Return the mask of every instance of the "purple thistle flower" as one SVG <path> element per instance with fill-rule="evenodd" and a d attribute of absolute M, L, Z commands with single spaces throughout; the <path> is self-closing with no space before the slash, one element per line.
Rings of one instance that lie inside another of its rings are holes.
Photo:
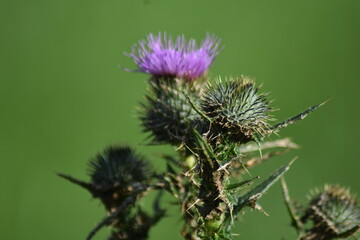
<path fill-rule="evenodd" d="M 157 76 L 168 76 L 182 78 L 186 79 L 190 81 L 195 79 L 203 75 L 213 62 L 216 56 L 219 52 L 219 40 L 213 36 L 207 34 L 205 40 L 202 41 L 198 49 L 195 39 L 190 39 L 187 43 L 184 36 L 184 35 L 177 37 L 175 43 L 171 37 L 167 37 L 166 33 L 162 34 L 160 33 L 156 36 L 149 34 L 146 40 L 139 41 L 139 44 L 134 46 L 131 53 L 126 55 L 132 58 L 139 68 L 138 71 L 151 74 Z"/>

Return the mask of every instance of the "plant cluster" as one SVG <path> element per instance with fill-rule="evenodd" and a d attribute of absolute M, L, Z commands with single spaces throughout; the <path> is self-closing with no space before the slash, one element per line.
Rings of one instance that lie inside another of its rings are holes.
<path fill-rule="evenodd" d="M 302 240 L 318 239 L 322 240 L 354 237 L 360 226 L 360 212 L 354 196 L 346 189 L 336 185 L 326 185 L 323 189 L 315 191 L 311 194 L 308 206 L 297 206 L 290 198 L 285 181 L 282 177 L 289 169 L 293 161 L 275 171 L 262 181 L 258 180 L 259 176 L 250 176 L 251 169 L 272 157 L 280 155 L 298 146 L 287 138 L 270 141 L 264 141 L 267 137 L 300 120 L 324 104 L 318 104 L 291 118 L 275 123 L 271 114 L 274 110 L 267 94 L 262 92 L 253 79 L 245 76 L 212 79 L 206 74 L 221 49 L 220 40 L 208 34 L 199 46 L 193 38 L 188 41 L 182 35 L 174 39 L 164 34 L 154 35 L 150 34 L 147 39 L 139 42 L 128 55 L 138 66 L 138 70 L 127 70 L 150 74 L 148 92 L 141 106 L 140 118 L 143 130 L 149 134 L 150 144 L 171 144 L 176 150 L 176 154 L 163 156 L 167 171 L 161 172 L 154 171 L 147 157 L 141 156 L 128 146 L 114 146 L 107 149 L 90 161 L 90 182 L 84 182 L 67 175 L 58 174 L 62 177 L 86 189 L 106 207 L 107 215 L 88 236 L 89 240 L 102 226 L 112 226 L 112 233 L 109 239 L 116 240 L 125 239 L 138 240 L 147 238 L 149 230 L 166 215 L 160 204 L 162 192 L 166 192 L 173 196 L 180 209 L 184 223 L 181 233 L 185 240 L 198 240 L 233 239 L 232 227 L 239 213 L 248 207 L 267 213 L 257 202 L 271 186 L 281 178 L 285 200 L 292 222 Z M 154 200 L 152 213 L 144 211 L 138 202 L 152 191 L 157 191 L 159 195 Z M 259 182 L 253 187 L 253 182 Z"/>

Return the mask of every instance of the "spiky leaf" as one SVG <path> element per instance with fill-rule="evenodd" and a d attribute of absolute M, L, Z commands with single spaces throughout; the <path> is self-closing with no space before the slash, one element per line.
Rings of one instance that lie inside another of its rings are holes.
<path fill-rule="evenodd" d="M 269 129 L 269 133 L 278 132 L 280 129 L 288 127 L 288 126 L 293 124 L 300 120 L 302 120 L 308 116 L 309 114 L 313 112 L 327 103 L 327 101 L 324 102 L 316 105 L 315 105 L 298 114 L 295 116 L 288 119 L 282 121 L 276 124 Z"/>
<path fill-rule="evenodd" d="M 290 169 L 290 167 L 293 162 L 292 160 L 289 164 L 279 169 L 268 177 L 268 178 L 255 187 L 247 193 L 239 198 L 238 198 L 237 202 L 234 207 L 233 212 L 233 214 L 237 214 L 242 209 L 246 206 L 256 202 L 259 198 L 261 198 L 264 193 L 286 172 Z M 229 218 L 230 217 L 230 213 L 229 212 L 228 217 Z"/>

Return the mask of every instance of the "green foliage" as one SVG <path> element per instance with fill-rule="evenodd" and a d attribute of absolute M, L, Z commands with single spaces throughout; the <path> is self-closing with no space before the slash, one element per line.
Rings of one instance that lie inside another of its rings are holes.
<path fill-rule="evenodd" d="M 258 199 L 262 197 L 262 196 L 275 182 L 279 180 L 279 178 L 289 170 L 291 165 L 293 161 L 287 165 L 279 169 L 272 174 L 265 180 L 257 186 L 255 187 L 244 195 L 238 198 L 235 206 L 234 207 L 233 213 L 236 214 L 241 211 L 242 208 L 246 206 L 252 206 L 252 207 L 260 209 L 260 208 L 255 205 L 258 203 L 256 203 Z"/>
<path fill-rule="evenodd" d="M 127 148 L 109 148 L 90 162 L 91 183 L 82 182 L 65 175 L 61 176 L 85 188 L 102 201 L 109 215 L 89 234 L 90 239 L 102 226 L 111 225 L 114 229 L 111 239 L 145 239 L 150 228 L 163 216 L 164 211 L 158 208 L 152 217 L 140 209 L 136 202 L 151 190 L 164 189 L 174 196 L 182 210 L 184 225 L 182 233 L 185 239 L 232 239 L 231 231 L 233 220 L 244 207 L 251 207 L 267 214 L 256 201 L 289 169 L 290 164 L 281 168 L 255 187 L 251 188 L 251 184 L 257 177 L 245 181 L 243 174 L 249 174 L 248 168 L 257 166 L 267 159 L 285 153 L 284 149 L 298 148 L 288 138 L 271 142 L 261 142 L 263 138 L 288 124 L 279 124 L 272 128 L 269 123 L 271 108 L 265 94 L 259 94 L 254 82 L 247 78 L 231 78 L 222 83 L 219 79 L 214 86 L 207 79 L 191 82 L 182 79 L 153 77 L 149 81 L 149 91 L 143 104 L 140 118 L 145 131 L 150 133 L 153 143 L 165 143 L 177 146 L 178 157 L 165 156 L 168 171 L 156 175 L 151 172 L 147 161 Z M 254 155 L 262 144 L 265 153 L 259 157 Z M 310 109 L 299 115 L 301 119 L 314 109 Z M 284 123 L 298 121 L 297 116 Z"/>
<path fill-rule="evenodd" d="M 248 178 L 251 169 L 271 158 L 285 153 L 291 149 L 299 147 L 288 138 L 265 142 L 266 137 L 302 119 L 325 103 L 318 104 L 293 117 L 274 125 L 270 124 L 272 118 L 270 114 L 273 110 L 265 93 L 260 93 L 253 80 L 244 76 L 228 79 L 222 82 L 220 77 L 214 85 L 204 72 L 199 79 L 184 79 L 155 74 L 149 80 L 149 90 L 141 107 L 140 118 L 144 131 L 148 133 L 152 144 L 169 144 L 176 147 L 177 155 L 163 157 L 166 162 L 166 171 L 159 173 L 153 173 L 147 160 L 126 147 L 109 148 L 90 162 L 90 184 L 62 174 L 60 176 L 87 189 L 96 198 L 101 200 L 108 214 L 89 235 L 88 240 L 102 227 L 108 225 L 114 227 L 110 239 L 146 239 L 149 231 L 164 215 L 164 211 L 159 206 L 161 189 L 173 196 L 180 208 L 184 224 L 181 234 L 186 240 L 233 240 L 232 228 L 234 220 L 246 206 L 267 214 L 257 202 L 289 169 L 293 161 L 280 168 L 253 188 L 252 184 L 259 176 Z M 302 240 L 319 239 L 331 239 L 335 237 L 349 237 L 359 229 L 359 212 L 354 200 L 348 191 L 337 187 L 328 187 L 313 196 L 308 208 L 301 219 L 291 201 L 283 180 L 285 200 L 293 222 Z M 160 190 L 159 196 L 155 199 L 153 214 L 145 213 L 137 202 L 153 190 Z M 173 61 L 172 52 L 167 48 L 161 50 L 168 54 L 160 52 L 158 56 L 166 59 L 158 66 L 168 68 L 169 61 Z M 304 225 L 309 219 L 315 223 L 313 229 L 304 229 Z"/>

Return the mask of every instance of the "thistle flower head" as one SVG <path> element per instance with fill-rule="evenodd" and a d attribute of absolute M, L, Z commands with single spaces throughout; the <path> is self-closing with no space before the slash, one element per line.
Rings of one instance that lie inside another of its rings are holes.
<path fill-rule="evenodd" d="M 304 223 L 308 220 L 312 220 L 315 226 L 311 229 L 312 235 L 316 234 L 317 238 L 315 239 L 329 239 L 349 237 L 357 232 L 360 228 L 360 210 L 355 198 L 351 194 L 349 190 L 336 185 L 325 185 L 322 190 L 314 190 L 310 195 L 310 202 L 306 212 L 302 219 Z"/>
<path fill-rule="evenodd" d="M 220 79 L 216 85 L 217 86 L 209 86 L 208 90 L 204 95 L 201 105 L 202 109 L 208 117 L 214 119 L 214 124 L 220 129 L 220 133 L 223 135 L 229 136 L 231 140 L 238 142 L 244 143 L 255 139 L 257 135 L 264 135 L 268 126 L 267 120 L 270 120 L 268 113 L 273 110 L 269 107 L 269 101 L 266 100 L 266 94 L 258 94 L 258 88 L 255 86 L 253 81 L 244 77 L 240 78 L 229 78 L 223 85 Z"/>
<path fill-rule="evenodd" d="M 140 41 L 139 44 L 134 46 L 131 53 L 127 55 L 133 59 L 141 72 L 148 73 L 160 77 L 172 77 L 183 78 L 191 81 L 205 74 L 207 70 L 213 62 L 219 51 L 219 40 L 208 34 L 198 48 L 195 39 L 191 39 L 187 42 L 184 36 L 178 36 L 175 41 L 164 33 L 163 36 L 160 32 L 157 36 L 150 34 L 147 36 L 147 40 Z"/>
<path fill-rule="evenodd" d="M 150 169 L 148 162 L 144 161 L 144 158 L 134 153 L 132 149 L 128 147 L 111 147 L 106 149 L 103 153 L 99 154 L 89 163 L 90 167 L 90 174 L 92 183 L 99 186 L 110 187 L 119 185 L 122 186 L 128 186 L 136 182 L 143 182 L 147 180 L 149 175 Z"/>

